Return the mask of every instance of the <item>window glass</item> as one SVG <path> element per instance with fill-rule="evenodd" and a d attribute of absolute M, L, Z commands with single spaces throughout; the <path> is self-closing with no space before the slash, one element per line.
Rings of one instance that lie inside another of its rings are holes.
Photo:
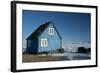
<path fill-rule="evenodd" d="M 28 47 L 31 47 L 31 40 L 28 40 Z"/>
<path fill-rule="evenodd" d="M 51 28 L 49 28 L 49 33 L 50 35 L 54 35 L 54 28 L 49 27 Z"/>
<path fill-rule="evenodd" d="M 48 46 L 48 43 L 47 39 L 41 39 L 41 46 L 44 47 Z"/>

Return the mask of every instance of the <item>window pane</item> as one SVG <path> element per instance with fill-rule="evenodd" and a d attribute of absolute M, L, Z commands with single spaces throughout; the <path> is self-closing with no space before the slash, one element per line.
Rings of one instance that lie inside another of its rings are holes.
<path fill-rule="evenodd" d="M 51 35 L 53 33 L 53 29 L 51 29 Z"/>
<path fill-rule="evenodd" d="M 41 39 L 41 46 L 46 47 L 44 46 L 48 46 L 48 42 L 47 39 Z"/>
<path fill-rule="evenodd" d="M 50 35 L 52 33 L 52 29 L 50 29 Z"/>
<path fill-rule="evenodd" d="M 54 28 L 49 28 L 49 34 L 52 35 L 54 34 Z"/>
<path fill-rule="evenodd" d="M 28 40 L 28 47 L 31 47 L 31 40 Z"/>
<path fill-rule="evenodd" d="M 44 44 L 46 47 L 46 40 L 44 40 L 45 44 Z"/>

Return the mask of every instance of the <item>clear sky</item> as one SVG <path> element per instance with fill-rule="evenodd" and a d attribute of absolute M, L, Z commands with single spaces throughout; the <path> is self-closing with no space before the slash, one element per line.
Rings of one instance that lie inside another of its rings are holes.
<path fill-rule="evenodd" d="M 67 12 L 57 12 L 45 11 L 41 11 L 27 10 L 23 10 L 23 16 L 22 14 L 23 20 L 22 18 L 23 22 L 23 26 L 22 31 L 23 35 L 22 40 L 23 38 L 23 48 L 27 47 L 26 46 L 26 39 L 31 33 L 35 31 L 38 27 L 46 22 L 51 21 L 53 22 L 62 38 L 63 47 L 65 47 L 63 46 L 67 44 L 65 43 L 72 42 L 74 43 L 79 42 L 89 42 L 91 41 L 90 38 L 91 40 L 90 36 L 91 30 L 90 32 L 91 28 L 90 29 L 91 25 L 91 15 L 88 13 L 83 13 Z"/>

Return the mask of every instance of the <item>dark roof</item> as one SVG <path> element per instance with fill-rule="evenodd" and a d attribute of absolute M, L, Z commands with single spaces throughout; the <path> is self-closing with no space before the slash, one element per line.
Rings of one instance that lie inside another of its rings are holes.
<path fill-rule="evenodd" d="M 41 25 L 30 35 L 27 39 L 27 40 L 30 39 L 37 38 L 40 34 L 41 36 L 41 33 L 51 24 L 49 23 L 53 23 L 50 21 L 48 22 L 44 23 L 46 24 Z M 57 32 L 58 34 L 60 37 L 61 39 L 61 37 L 58 32 Z M 56 30 L 57 31 L 57 29 L 56 29 L 54 25 L 53 25 Z"/>

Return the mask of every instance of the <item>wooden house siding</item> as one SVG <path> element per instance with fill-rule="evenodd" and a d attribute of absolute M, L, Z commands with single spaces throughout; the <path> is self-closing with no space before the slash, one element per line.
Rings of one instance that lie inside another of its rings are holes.
<path fill-rule="evenodd" d="M 32 39 L 30 44 L 30 48 L 28 45 L 27 47 L 27 51 L 30 53 L 37 53 L 38 51 L 38 38 L 34 38 L 36 39 Z M 28 39 L 27 42 L 28 44 Z"/>
<path fill-rule="evenodd" d="M 47 23 L 43 25 L 42 25 L 34 32 L 27 38 L 27 52 L 32 53 L 46 52 L 54 51 L 58 51 L 56 50 L 62 48 L 62 39 L 57 30 L 53 24 L 49 22 L 50 23 Z M 45 45 L 41 46 L 41 39 L 45 39 L 47 44 L 45 47 Z M 54 34 L 50 34 L 49 32 L 50 32 L 49 28 L 54 28 L 53 31 L 54 29 Z M 29 39 L 31 41 L 29 44 Z"/>
<path fill-rule="evenodd" d="M 39 41 L 39 48 L 38 52 L 51 51 L 55 51 L 60 48 L 61 48 L 61 39 L 58 34 L 53 25 L 49 25 L 41 35 L 40 34 Z M 48 41 L 48 46 L 46 47 L 42 47 L 41 44 L 41 40 L 42 38 L 45 39 L 49 40 Z M 49 29 L 50 27 L 54 28 L 54 35 L 50 35 L 49 33 Z"/>

